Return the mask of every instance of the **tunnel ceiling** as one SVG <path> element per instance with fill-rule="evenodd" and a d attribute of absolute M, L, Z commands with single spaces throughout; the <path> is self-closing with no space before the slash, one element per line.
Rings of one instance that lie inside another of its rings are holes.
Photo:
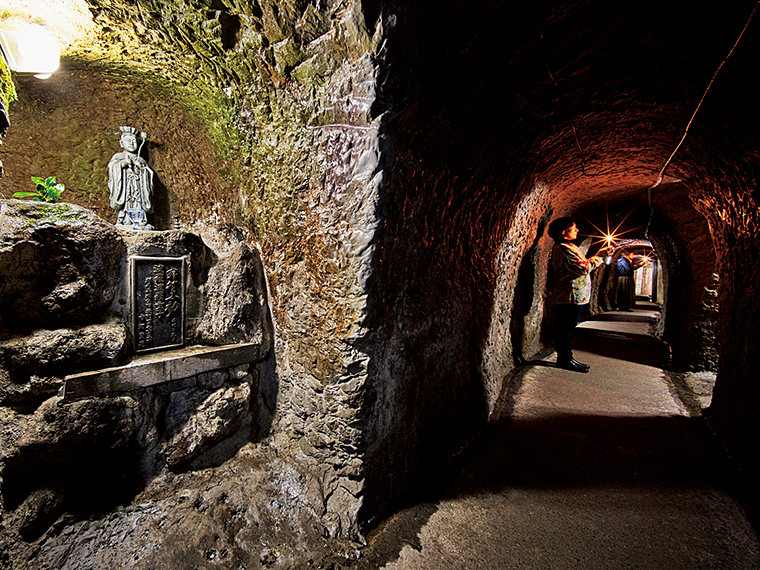
<path fill-rule="evenodd" d="M 412 7 L 389 2 L 366 1 L 363 8 L 370 29 L 384 12 L 399 14 L 394 41 L 404 47 L 388 77 L 415 74 L 403 83 L 416 89 L 393 92 L 393 80 L 384 90 L 396 111 L 413 105 L 418 128 L 412 132 L 413 146 L 450 166 L 459 163 L 477 176 L 512 182 L 528 177 L 560 187 L 568 200 L 610 199 L 649 187 L 677 145 L 711 78 L 741 32 L 755 4 L 748 0 L 716 8 L 679 6 L 654 1 L 534 2 L 417 3 Z M 308 25 L 292 26 L 313 2 L 293 0 L 245 2 L 230 0 L 172 1 L 74 0 L 56 3 L 58 14 L 45 13 L 42 3 L 12 1 L 5 10 L 4 21 L 26 17 L 38 22 L 54 23 L 69 55 L 109 64 L 118 70 L 148 69 L 179 85 L 197 81 L 199 71 L 214 88 L 228 88 L 263 81 L 284 89 L 289 75 L 267 47 L 291 36 L 302 46 L 319 32 Z M 755 21 L 711 88 L 683 146 L 667 170 L 666 183 L 694 173 L 693 164 L 711 156 L 711 145 L 744 129 L 756 112 L 746 85 L 758 43 Z M 262 57 L 246 59 L 244 50 L 260 49 Z"/>
<path fill-rule="evenodd" d="M 418 98 L 416 116 L 423 125 L 414 132 L 412 143 L 447 164 L 457 163 L 483 180 L 496 179 L 509 184 L 547 182 L 567 201 L 609 200 L 641 192 L 656 181 L 658 173 L 677 146 L 714 73 L 729 52 L 751 14 L 755 2 L 740 2 L 718 7 L 677 6 L 672 3 L 599 1 L 570 3 L 450 2 L 419 14 L 419 25 L 428 42 L 416 38 L 404 56 L 419 62 L 411 73 L 418 75 L 419 92 L 407 96 Z M 758 44 L 758 21 L 753 21 L 734 53 L 718 74 L 683 144 L 667 170 L 665 182 L 704 177 L 708 170 L 724 169 L 716 155 L 731 153 L 731 148 L 720 149 L 728 139 L 755 138 L 749 125 L 756 124 L 757 113 L 747 81 Z"/>

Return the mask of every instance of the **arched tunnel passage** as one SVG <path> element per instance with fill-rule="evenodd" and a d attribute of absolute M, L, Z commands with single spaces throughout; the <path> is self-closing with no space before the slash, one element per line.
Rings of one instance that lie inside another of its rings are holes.
<path fill-rule="evenodd" d="M 650 250 L 656 252 L 661 270 L 659 299 L 660 315 L 652 325 L 652 335 L 661 340 L 669 347 L 670 356 L 663 364 L 675 370 L 717 370 L 716 328 L 717 322 L 715 256 L 707 222 L 691 205 L 685 190 L 678 182 L 664 185 L 649 204 L 646 190 L 641 188 L 610 193 L 617 201 L 608 202 L 609 196 L 602 193 L 594 200 L 573 205 L 573 209 L 565 211 L 576 219 L 580 232 L 578 243 L 591 256 L 603 248 L 605 235 L 615 235 L 616 253 L 609 261 L 615 261 L 631 242 L 652 243 Z M 550 345 L 553 322 L 550 267 L 551 240 L 540 230 L 543 222 L 539 222 L 534 243 L 526 248 L 519 265 L 519 272 L 510 276 L 510 268 L 517 264 L 507 256 L 501 257 L 493 310 L 493 317 L 484 359 L 487 364 L 485 383 L 494 382 L 489 393 L 496 397 L 502 389 L 501 380 L 511 361 L 518 364 Z M 592 298 L 584 318 L 613 308 L 610 298 L 614 271 L 612 264 L 594 271 Z"/>
<path fill-rule="evenodd" d="M 741 362 L 757 361 L 742 347 L 758 325 L 734 309 L 753 302 L 737 289 L 737 268 L 749 290 L 757 290 L 757 277 L 732 263 L 755 263 L 758 248 L 750 230 L 757 216 L 755 147 L 758 116 L 745 75 L 758 42 L 756 21 L 720 73 L 683 143 L 669 162 L 709 81 L 741 31 L 754 5 L 750 1 L 716 13 L 638 2 L 622 13 L 611 1 L 561 8 L 541 3 L 529 7 L 490 3 L 465 7 L 456 3 L 401 9 L 407 29 L 393 31 L 388 67 L 398 72 L 381 97 L 396 93 L 396 111 L 386 127 L 394 149 L 382 210 L 386 222 L 379 238 L 377 288 L 370 296 L 380 334 L 370 373 L 371 413 L 379 427 L 368 436 L 368 490 L 377 486 L 396 492 L 434 457 L 454 453 L 485 420 L 515 364 L 546 346 L 546 269 L 550 245 L 544 230 L 552 218 L 568 214 L 603 225 L 608 215 L 634 229 L 631 236 L 652 241 L 663 267 L 664 307 L 653 332 L 671 347 L 673 369 L 719 370 L 716 396 L 708 416 L 742 465 L 754 464 L 747 442 L 756 440 L 757 387 L 752 369 Z M 649 204 L 648 193 L 666 162 L 668 167 Z M 369 492 L 364 507 L 369 519 L 376 506 Z M 729 342 L 726 333 L 746 340 Z"/>

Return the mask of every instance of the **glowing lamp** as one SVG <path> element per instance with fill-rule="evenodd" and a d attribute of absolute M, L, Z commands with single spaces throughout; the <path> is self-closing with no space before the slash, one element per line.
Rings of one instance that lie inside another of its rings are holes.
<path fill-rule="evenodd" d="M 32 74 L 36 77 L 44 79 L 59 68 L 61 51 L 57 39 L 41 26 L 31 25 L 24 31 L 0 30 L 0 47 L 10 69 L 14 72 Z"/>

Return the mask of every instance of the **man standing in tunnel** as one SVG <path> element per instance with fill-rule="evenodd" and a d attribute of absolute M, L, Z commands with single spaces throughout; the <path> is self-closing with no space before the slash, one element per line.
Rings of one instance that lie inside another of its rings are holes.
<path fill-rule="evenodd" d="M 573 242 L 577 238 L 578 230 L 575 220 L 570 217 L 562 217 L 555 220 L 549 225 L 548 234 L 555 242 L 551 255 L 551 266 L 553 273 L 553 297 L 555 305 L 554 346 L 557 355 L 557 365 L 562 368 L 579 372 L 588 372 L 590 366 L 574 360 L 570 343 L 575 328 L 591 297 L 591 282 L 590 275 L 593 270 L 604 262 L 603 257 L 595 256 L 588 259 Z"/>
<path fill-rule="evenodd" d="M 615 276 L 612 293 L 612 300 L 613 308 L 619 311 L 631 311 L 636 302 L 635 297 L 634 270 L 646 265 L 648 261 L 646 257 L 639 257 L 631 250 L 625 250 L 614 261 L 614 272 Z"/>

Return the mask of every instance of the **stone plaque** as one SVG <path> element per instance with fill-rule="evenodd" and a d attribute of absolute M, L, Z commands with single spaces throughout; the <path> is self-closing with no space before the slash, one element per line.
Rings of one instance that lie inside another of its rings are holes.
<path fill-rule="evenodd" d="M 130 286 L 133 332 L 137 353 L 184 346 L 185 313 L 185 275 L 186 257 L 161 257 L 133 256 L 129 258 L 131 282 Z"/>

